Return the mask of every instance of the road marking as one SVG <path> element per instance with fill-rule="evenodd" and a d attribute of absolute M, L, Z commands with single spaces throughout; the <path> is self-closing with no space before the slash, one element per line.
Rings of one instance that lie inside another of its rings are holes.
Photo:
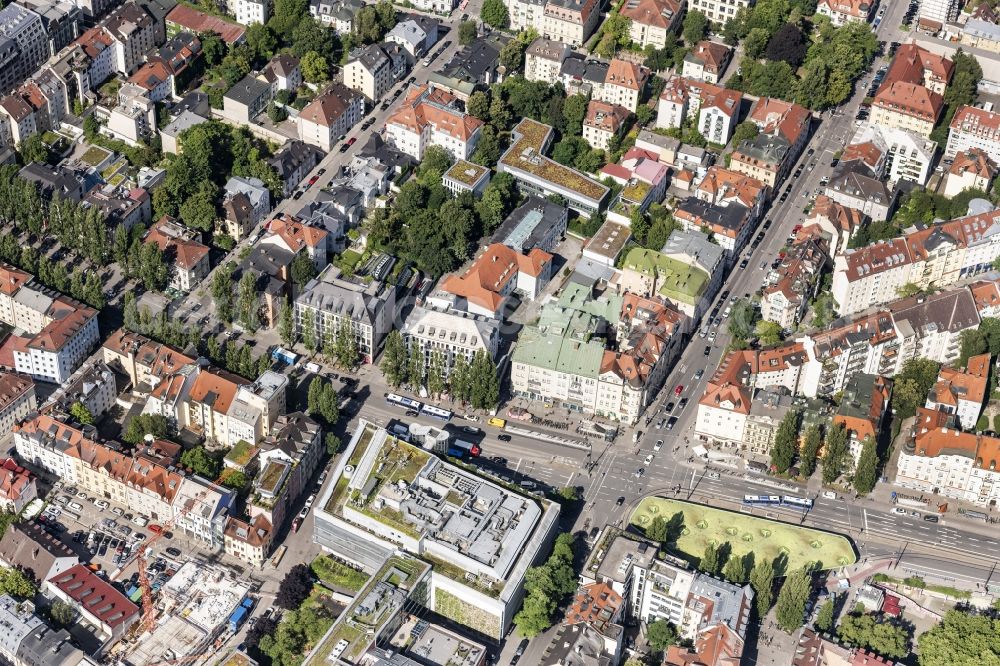
<path fill-rule="evenodd" d="M 518 473 L 521 464 L 523 460 L 523 458 L 518 458 L 518 462 L 513 471 L 515 474 Z"/>
<path fill-rule="evenodd" d="M 869 529 L 868 521 L 868 517 L 867 510 L 863 508 L 864 528 L 867 533 Z"/>

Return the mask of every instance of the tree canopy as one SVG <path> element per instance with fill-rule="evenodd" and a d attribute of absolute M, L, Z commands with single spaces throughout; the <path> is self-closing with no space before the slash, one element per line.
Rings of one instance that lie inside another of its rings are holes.
<path fill-rule="evenodd" d="M 949 610 L 941 621 L 919 636 L 918 641 L 918 661 L 921 666 L 979 666 L 1000 661 L 1000 620 L 984 614 L 954 610 Z"/>

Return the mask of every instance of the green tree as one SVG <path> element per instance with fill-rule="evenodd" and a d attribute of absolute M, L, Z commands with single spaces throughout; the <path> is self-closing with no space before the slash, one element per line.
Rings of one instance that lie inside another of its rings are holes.
<path fill-rule="evenodd" d="M 241 277 L 238 287 L 237 308 L 241 325 L 249 332 L 255 332 L 259 325 L 259 297 L 254 274 L 246 270 Z"/>
<path fill-rule="evenodd" d="M 318 349 L 318 344 L 315 320 L 315 315 L 311 309 L 305 309 L 301 316 L 301 324 L 303 345 L 309 353 L 315 353 Z"/>
<path fill-rule="evenodd" d="M 380 368 L 388 384 L 394 388 L 399 386 L 405 378 L 407 354 L 405 343 L 400 332 L 394 329 L 387 336 L 381 361 Z"/>
<path fill-rule="evenodd" d="M 521 610 L 517 614 L 514 619 L 520 633 L 527 637 L 532 637 L 550 627 L 559 602 L 576 589 L 577 575 L 574 568 L 573 536 L 569 533 L 562 533 L 556 538 L 552 553 L 543 565 L 528 569 L 525 578 L 525 599 Z"/>
<path fill-rule="evenodd" d="M 471 94 L 465 108 L 469 114 L 481 120 L 485 121 L 489 119 L 489 109 L 490 103 L 489 98 L 485 92 L 477 90 Z"/>
<path fill-rule="evenodd" d="M 245 33 L 245 42 L 247 47 L 251 53 L 251 59 L 256 63 L 260 63 L 269 59 L 274 53 L 278 46 L 278 41 L 271 29 L 264 24 L 259 23 L 255 23 L 247 26 Z M 218 57 L 218 62 L 224 57 L 224 53 Z"/>
<path fill-rule="evenodd" d="M 460 23 L 458 32 L 460 45 L 466 46 L 472 43 L 478 35 L 478 27 L 475 21 L 467 20 Z"/>
<path fill-rule="evenodd" d="M 753 28 L 748 35 L 744 43 L 744 50 L 747 56 L 754 58 L 760 58 L 763 54 L 771 37 L 766 30 L 762 28 Z"/>
<path fill-rule="evenodd" d="M 806 431 L 804 442 L 801 451 L 799 463 L 799 470 L 802 477 L 808 479 L 816 469 L 816 462 L 819 449 L 822 443 L 822 435 L 819 424 L 812 424 Z"/>
<path fill-rule="evenodd" d="M 749 581 L 755 593 L 755 605 L 759 619 L 766 616 L 773 602 L 773 593 L 775 576 L 773 562 L 766 559 L 761 559 L 750 572 Z"/>
<path fill-rule="evenodd" d="M 803 625 L 806 604 L 809 598 L 811 586 L 811 576 L 804 570 L 800 569 L 789 573 L 786 577 L 778 596 L 776 604 L 775 615 L 778 626 L 788 633 L 791 633 Z"/>
<path fill-rule="evenodd" d="M 21 569 L 4 567 L 6 568 L 0 569 L 0 594 L 7 594 L 17 599 L 33 600 L 38 590 L 36 583 Z"/>
<path fill-rule="evenodd" d="M 76 401 L 70 406 L 69 411 L 70 415 L 79 423 L 85 425 L 89 425 L 94 423 L 94 417 L 90 410 L 81 401 Z"/>
<path fill-rule="evenodd" d="M 736 126 L 733 134 L 732 143 L 733 146 L 739 146 L 742 142 L 755 139 L 759 132 L 759 128 L 753 121 L 744 121 Z"/>
<path fill-rule="evenodd" d="M 342 320 L 336 332 L 335 346 L 337 361 L 341 367 L 350 369 L 355 367 L 360 360 L 358 344 L 353 331 L 351 325 Z"/>
<path fill-rule="evenodd" d="M 74 607 L 60 599 L 56 599 L 53 603 L 50 609 L 50 615 L 54 623 L 59 627 L 68 627 L 72 625 L 76 617 L 76 611 Z"/>
<path fill-rule="evenodd" d="M 332 456 L 337 454 L 340 450 L 342 443 L 340 438 L 333 433 L 327 432 L 324 439 L 327 454 Z"/>
<path fill-rule="evenodd" d="M 583 122 L 587 113 L 588 101 L 584 95 L 572 95 L 567 97 L 563 105 L 562 111 L 564 124 L 564 134 L 570 136 L 581 136 Z"/>
<path fill-rule="evenodd" d="M 748 574 L 746 563 L 743 556 L 738 554 L 732 553 L 728 559 L 723 569 L 722 574 L 725 579 L 733 583 L 742 583 L 747 580 Z"/>
<path fill-rule="evenodd" d="M 450 393 L 453 399 L 457 399 L 464 404 L 471 400 L 471 369 L 464 355 L 457 354 L 449 378 Z"/>
<path fill-rule="evenodd" d="M 290 270 L 292 279 L 295 284 L 301 287 L 306 284 L 318 274 L 315 264 L 306 252 L 299 252 L 293 259 Z"/>
<path fill-rule="evenodd" d="M 950 610 L 945 613 L 943 620 L 919 636 L 917 643 L 920 666 L 981 666 L 988 663 L 995 663 L 1000 656 L 1000 621 L 991 615 L 975 613 L 971 611 Z"/>
<path fill-rule="evenodd" d="M 484 0 L 480 14 L 480 18 L 486 23 L 491 26 L 499 29 L 506 28 L 509 23 L 509 14 L 506 6 L 502 0 Z"/>
<path fill-rule="evenodd" d="M 499 380 L 496 366 L 493 360 L 485 350 L 480 349 L 476 352 L 471 365 L 470 375 L 471 385 L 471 401 L 474 408 L 481 409 L 494 409 L 499 401 Z"/>
<path fill-rule="evenodd" d="M 158 439 L 164 437 L 168 434 L 169 428 L 169 424 L 166 418 L 161 415 L 151 414 L 142 414 L 131 419 L 128 424 L 122 438 L 127 443 L 137 445 L 141 443 L 148 434 Z"/>
<path fill-rule="evenodd" d="M 667 537 L 668 529 L 666 521 L 662 516 L 658 515 L 653 518 L 653 519 L 645 531 L 647 538 L 658 543 L 662 543 L 666 541 Z"/>
<path fill-rule="evenodd" d="M 853 482 L 856 492 L 861 495 L 866 495 L 873 490 L 878 476 L 879 457 L 877 451 L 875 440 L 870 435 L 865 438 L 862 446 Z"/>
<path fill-rule="evenodd" d="M 49 158 L 49 151 L 48 147 L 43 141 L 40 132 L 32 135 L 20 143 L 19 150 L 23 163 L 27 164 L 35 162 L 42 163 L 48 162 Z"/>
<path fill-rule="evenodd" d="M 852 613 L 843 619 L 837 629 L 838 636 L 847 643 L 863 648 L 870 649 L 881 655 L 894 658 L 902 658 L 908 654 L 910 635 L 906 628 L 901 625 L 886 621 L 881 623 L 872 615 L 865 613 Z"/>
<path fill-rule="evenodd" d="M 824 633 L 829 633 L 832 629 L 834 624 L 835 600 L 831 597 L 820 607 L 814 624 L 817 630 Z"/>
<path fill-rule="evenodd" d="M 410 348 L 408 354 L 407 377 L 406 381 L 414 390 L 418 390 L 419 388 L 424 386 L 425 368 L 425 359 L 423 353 L 415 342 Z"/>
<path fill-rule="evenodd" d="M 197 446 L 182 453 L 180 460 L 182 465 L 192 470 L 197 474 L 209 480 L 213 480 L 217 478 L 220 468 L 220 464 L 218 458 L 209 454 L 203 446 Z"/>
<path fill-rule="evenodd" d="M 235 469 L 225 469 L 219 479 L 219 484 L 225 487 L 233 490 L 240 491 L 248 487 L 250 483 L 250 479 L 245 473 Z"/>
<path fill-rule="evenodd" d="M 834 483 L 844 473 L 849 452 L 848 433 L 843 423 L 838 423 L 827 429 L 824 449 L 822 478 L 824 483 L 829 484 Z"/>
<path fill-rule="evenodd" d="M 284 345 L 289 348 L 293 347 L 296 339 L 295 330 L 293 309 L 287 298 L 282 304 L 280 309 L 278 323 L 279 335 Z"/>
<path fill-rule="evenodd" d="M 682 35 L 685 43 L 689 46 L 693 46 L 702 40 L 707 35 L 710 23 L 705 14 L 696 10 L 688 12 L 683 21 Z"/>
<path fill-rule="evenodd" d="M 709 542 L 706 546 L 699 562 L 698 568 L 702 571 L 709 574 L 714 575 L 719 573 L 720 566 L 719 557 L 719 548 L 715 545 Z"/>
<path fill-rule="evenodd" d="M 771 450 L 771 464 L 780 473 L 786 473 L 791 466 L 798 449 L 799 425 L 800 415 L 797 410 L 790 410 L 781 421 L 775 435 Z"/>
<path fill-rule="evenodd" d="M 300 62 L 300 66 L 303 78 L 308 82 L 315 84 L 320 84 L 329 80 L 330 70 L 330 66 L 328 62 L 325 58 L 315 51 L 309 51 L 305 53 Z"/>
<path fill-rule="evenodd" d="M 762 320 L 757 323 L 755 331 L 761 345 L 766 346 L 774 346 L 780 344 L 783 339 L 783 329 L 781 325 L 775 322 L 767 320 Z"/>
<path fill-rule="evenodd" d="M 324 379 L 317 375 L 311 381 L 307 393 L 307 412 L 312 416 L 319 416 L 322 408 L 321 404 L 323 396 L 324 387 L 326 383 Z"/>
<path fill-rule="evenodd" d="M 672 645 L 678 644 L 679 636 L 676 626 L 666 620 L 661 618 L 652 622 L 647 625 L 647 641 L 650 647 L 655 651 L 660 653 L 664 652 Z"/>
<path fill-rule="evenodd" d="M 500 65 L 504 67 L 506 72 L 513 73 L 520 71 L 524 63 L 524 54 L 527 46 L 519 39 L 513 39 L 502 46 L 500 54 Z"/>
<path fill-rule="evenodd" d="M 431 396 L 439 397 L 445 390 L 445 373 L 443 353 L 436 349 L 431 352 L 427 374 L 427 389 Z"/>

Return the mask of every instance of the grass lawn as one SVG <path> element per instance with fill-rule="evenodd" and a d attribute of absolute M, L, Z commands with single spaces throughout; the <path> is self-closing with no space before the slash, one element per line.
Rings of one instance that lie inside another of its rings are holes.
<path fill-rule="evenodd" d="M 847 537 L 731 511 L 716 509 L 692 503 L 655 497 L 646 497 L 630 517 L 630 522 L 641 529 L 647 527 L 656 515 L 668 520 L 678 512 L 684 513 L 684 528 L 675 549 L 695 561 L 701 557 L 709 543 L 721 544 L 729 541 L 734 554 L 740 555 L 753 551 L 757 559 L 773 559 L 784 553 L 788 558 L 788 570 L 799 568 L 807 563 L 819 561 L 823 570 L 852 564 L 857 560 L 854 551 Z"/>
<path fill-rule="evenodd" d="M 313 572 L 322 580 L 332 585 L 356 592 L 362 588 L 369 578 L 365 573 L 341 563 L 326 555 L 321 555 L 314 560 L 310 566 Z"/>

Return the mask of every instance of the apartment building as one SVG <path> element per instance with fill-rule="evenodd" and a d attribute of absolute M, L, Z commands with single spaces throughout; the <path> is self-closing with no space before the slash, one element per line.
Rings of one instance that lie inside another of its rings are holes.
<path fill-rule="evenodd" d="M 286 53 L 282 53 L 274 56 L 270 59 L 260 74 L 272 87 L 272 94 L 276 96 L 280 90 L 294 92 L 302 85 L 303 81 L 300 63 L 300 59 Z"/>
<path fill-rule="evenodd" d="M 541 81 L 552 84 L 559 80 L 561 68 L 563 63 L 571 53 L 570 47 L 566 44 L 538 36 L 525 51 L 525 78 L 530 81 Z"/>
<path fill-rule="evenodd" d="M 877 159 L 880 167 L 875 172 L 888 178 L 890 186 L 904 180 L 921 185 L 925 184 L 930 175 L 931 166 L 937 151 L 937 143 L 915 133 L 867 122 L 858 128 L 843 155 L 842 161 L 849 161 L 860 155 L 872 156 L 879 155 L 883 157 Z"/>
<path fill-rule="evenodd" d="M 410 86 L 403 100 L 386 120 L 386 141 L 397 149 L 419 161 L 428 147 L 434 145 L 439 146 L 450 152 L 457 159 L 468 159 L 474 151 L 479 139 L 482 121 L 459 110 L 456 98 L 448 92 L 423 86 Z"/>
<path fill-rule="evenodd" d="M 981 412 L 987 399 L 988 383 L 991 361 L 989 353 L 969 358 L 965 370 L 943 367 L 939 371 L 938 380 L 929 391 L 925 405 L 926 409 L 942 412 L 954 416 L 960 428 L 967 431 L 974 431 Z"/>
<path fill-rule="evenodd" d="M 126 375 L 130 380 L 133 392 L 145 394 L 186 367 L 195 364 L 196 358 L 187 356 L 180 351 L 140 335 L 121 328 L 111 334 L 105 341 L 101 349 L 103 361 Z"/>
<path fill-rule="evenodd" d="M 753 139 L 744 141 L 734 149 L 730 165 L 731 169 L 755 178 L 773 189 L 785 179 L 809 138 L 811 122 L 811 115 L 808 110 L 796 104 L 766 97 L 759 99 L 748 119 L 759 127 L 759 134 Z"/>
<path fill-rule="evenodd" d="M 628 293 L 621 295 L 607 293 L 595 297 L 592 281 L 581 277 L 578 282 L 571 280 L 560 294 L 557 302 L 543 306 L 538 323 L 524 328 L 512 355 L 511 390 L 517 396 L 549 402 L 567 410 L 634 424 L 663 382 L 670 360 L 677 351 L 684 326 L 684 315 L 662 301 Z M 612 330 L 618 342 L 617 352 L 608 348 Z"/>
<path fill-rule="evenodd" d="M 682 76 L 693 80 L 716 84 L 722 76 L 731 58 L 732 50 L 723 44 L 704 40 L 696 45 L 684 58 L 682 72 Z"/>
<path fill-rule="evenodd" d="M 672 0 L 627 0 L 619 9 L 620 14 L 630 20 L 630 37 L 633 42 L 644 48 L 648 46 L 658 49 L 665 47 L 668 35 L 677 29 L 684 11 L 682 3 Z"/>
<path fill-rule="evenodd" d="M 583 138 L 594 149 L 609 151 L 612 140 L 618 137 L 631 114 L 625 107 L 594 100 L 589 102 L 583 124 Z"/>
<path fill-rule="evenodd" d="M 864 215 L 858 210 L 840 204 L 823 194 L 817 197 L 812 208 L 808 214 L 798 236 L 799 239 L 810 238 L 820 239 L 826 244 L 828 256 L 833 257 L 846 251 L 850 240 L 861 226 L 864 220 Z"/>
<path fill-rule="evenodd" d="M 945 182 L 944 196 L 953 197 L 965 190 L 973 189 L 988 193 L 997 169 L 996 165 L 982 149 L 973 148 L 956 154 L 947 174 Z"/>
<path fill-rule="evenodd" d="M 317 147 L 326 152 L 330 152 L 335 148 L 339 138 L 345 134 L 359 122 L 364 113 L 364 99 L 361 94 L 335 81 L 328 88 L 302 109 L 298 117 L 298 135 L 300 140 L 307 144 Z"/>
<path fill-rule="evenodd" d="M 164 216 L 148 230 L 144 238 L 144 242 L 156 245 L 163 254 L 170 267 L 171 275 L 170 286 L 180 291 L 188 292 L 207 277 L 210 269 L 209 258 L 209 248 L 196 239 L 197 234 L 169 216 Z"/>
<path fill-rule="evenodd" d="M 737 12 L 741 9 L 749 7 L 751 3 L 747 0 L 693 0 L 688 7 L 688 11 L 696 10 L 704 14 L 711 22 L 715 23 L 724 24 L 728 21 L 736 17 Z"/>
<path fill-rule="evenodd" d="M 739 201 L 727 201 L 723 203 L 709 203 L 702 199 L 692 196 L 681 201 L 674 210 L 674 218 L 687 231 L 699 230 L 712 234 L 718 244 L 728 252 L 728 259 L 737 256 L 745 246 L 754 228 L 756 219 L 752 210 Z"/>
<path fill-rule="evenodd" d="M 690 111 L 697 111 L 698 115 L 697 127 L 699 132 L 710 142 L 724 145 L 729 142 L 738 120 L 742 96 L 740 92 L 706 83 L 694 89 L 690 106 Z"/>
<path fill-rule="evenodd" d="M 253 567 L 262 568 L 270 553 L 273 542 L 274 532 L 273 527 L 266 517 L 259 515 L 248 522 L 231 517 L 226 520 L 223 536 L 224 540 L 223 550 L 227 554 Z"/>
<path fill-rule="evenodd" d="M 995 164 L 1000 163 L 1000 113 L 990 111 L 974 106 L 962 106 L 956 112 L 949 126 L 949 136 L 945 151 L 945 158 L 953 158 L 959 153 L 967 152 L 971 149 L 978 149 L 984 152 Z"/>
<path fill-rule="evenodd" d="M 19 4 L 11 3 L 0 10 L 0 37 L 7 43 L 2 49 L 3 56 L 0 60 L 0 90 L 5 92 L 13 89 L 39 68 L 49 55 L 48 37 L 41 16 L 37 13 Z"/>
<path fill-rule="evenodd" d="M 132 73 L 144 62 L 146 54 L 157 45 L 156 40 L 157 26 L 152 17 L 140 4 L 130 1 L 120 6 L 98 25 L 112 40 L 112 45 L 115 71 L 126 76 Z"/>
<path fill-rule="evenodd" d="M 621 106 L 633 113 L 637 110 L 641 96 L 649 75 L 648 70 L 637 64 L 616 58 L 611 60 L 604 83 L 598 99 L 609 104 Z"/>
<path fill-rule="evenodd" d="M 930 135 L 943 109 L 944 103 L 943 94 L 954 68 L 951 61 L 913 44 L 905 44 L 900 46 L 872 103 L 871 124 L 909 131 L 926 138 Z"/>
<path fill-rule="evenodd" d="M 343 70 L 343 83 L 350 89 L 358 91 L 366 97 L 369 102 L 378 102 L 396 83 L 406 71 L 407 63 L 401 47 L 396 43 L 385 42 L 378 44 L 370 44 L 353 50 Z"/>
<path fill-rule="evenodd" d="M 315 278 L 306 285 L 294 303 L 296 334 L 302 336 L 311 325 L 316 341 L 334 340 L 341 326 L 348 326 L 353 334 L 363 362 L 372 363 L 386 335 L 393 327 L 393 321 L 396 315 L 396 294 L 393 286 L 375 281 L 370 284 L 343 278 L 335 266 L 329 265 Z"/>
<path fill-rule="evenodd" d="M 863 446 L 866 440 L 876 441 L 881 433 L 888 414 L 892 387 L 892 382 L 883 376 L 858 373 L 850 376 L 843 390 L 841 400 L 832 419 L 832 426 L 843 426 L 848 436 L 848 446 L 854 467 L 858 464 Z"/>
<path fill-rule="evenodd" d="M 835 258 L 832 293 L 841 314 L 851 314 L 895 299 L 904 286 L 911 284 L 923 289 L 946 286 L 965 278 L 990 269 L 993 261 L 1000 253 L 1000 231 L 994 226 L 1000 212 L 992 211 L 930 226 L 902 237 L 878 242 L 855 250 L 850 250 Z"/>
<path fill-rule="evenodd" d="M 535 299 L 552 277 L 553 255 L 538 248 L 534 248 L 523 254 L 499 243 L 492 243 L 480 254 L 462 274 L 451 274 L 444 277 L 439 284 L 439 291 L 449 296 L 452 306 L 456 309 L 501 320 L 505 315 L 504 307 L 509 297 L 516 292 L 526 299 Z"/>
<path fill-rule="evenodd" d="M 940 30 L 945 24 L 953 22 L 958 18 L 960 3 L 956 0 L 922 0 L 919 4 L 918 23 L 924 28 L 928 30 Z"/>
<path fill-rule="evenodd" d="M 78 564 L 80 560 L 75 553 L 57 537 L 44 530 L 41 524 L 31 520 L 11 523 L 0 540 L 0 563 L 6 567 L 32 572 L 34 580 L 40 583 Z M 6 648 L 5 641 L 1 641 L 0 649 Z"/>
<path fill-rule="evenodd" d="M 415 306 L 403 326 L 401 332 L 411 355 L 418 354 L 424 359 L 424 367 L 430 369 L 433 363 L 438 365 L 443 376 L 448 378 L 457 359 L 461 356 L 470 365 L 477 352 L 483 351 L 493 360 L 497 356 L 500 334 L 500 320 L 494 318 L 453 309 L 437 310 L 427 307 Z"/>
<path fill-rule="evenodd" d="M 100 642 L 112 644 L 122 638 L 125 634 L 140 618 L 139 608 L 114 586 L 81 563 L 43 582 L 42 588 L 43 593 L 70 605 L 79 615 L 79 624 L 94 634 Z"/>
<path fill-rule="evenodd" d="M 308 489 L 312 476 L 322 460 L 324 449 L 321 429 L 318 423 L 302 412 L 279 415 L 274 424 L 273 433 L 260 443 L 258 457 L 259 472 L 254 480 L 254 491 L 248 504 L 251 520 L 265 519 L 272 528 L 279 529 L 294 516 L 296 503 Z"/>
<path fill-rule="evenodd" d="M 600 22 L 600 4 L 595 0 L 507 0 L 510 28 L 516 31 L 534 29 L 543 37 L 565 43 L 572 47 L 576 47 L 585 43 Z"/>
<path fill-rule="evenodd" d="M 676 75 L 672 75 L 667 78 L 666 82 L 657 102 L 657 111 L 656 126 L 661 129 L 678 128 L 682 127 L 687 117 L 689 104 L 689 93 L 686 80 Z"/>
<path fill-rule="evenodd" d="M 551 253 L 566 233 L 568 218 L 567 208 L 537 196 L 528 196 L 520 206 L 511 212 L 493 235 L 492 241 L 503 244 L 522 254 L 526 254 L 535 248 Z"/>
<path fill-rule="evenodd" d="M 307 225 L 285 214 L 268 221 L 265 227 L 267 233 L 259 242 L 262 246 L 273 245 L 293 255 L 303 253 L 311 259 L 318 273 L 327 265 L 328 232 L 323 229 Z"/>
<path fill-rule="evenodd" d="M 874 220 L 883 221 L 890 218 L 895 208 L 899 194 L 899 188 L 890 188 L 879 175 L 862 160 L 853 159 L 838 165 L 824 191 L 825 195 L 835 202 L 843 206 L 854 209 Z"/>
<path fill-rule="evenodd" d="M 824 248 L 814 241 L 807 240 L 793 244 L 776 270 L 773 278 L 769 276 L 763 290 L 760 302 L 761 318 L 779 324 L 785 329 L 794 329 L 804 316 L 809 303 L 817 294 L 820 287 L 820 279 L 828 258 Z"/>
<path fill-rule="evenodd" d="M 271 85 L 265 81 L 252 74 L 248 74 L 225 93 L 223 100 L 223 109 L 226 116 L 236 122 L 244 124 L 252 124 L 255 118 L 266 111 L 273 98 Z"/>
<path fill-rule="evenodd" d="M 868 22 L 874 3 L 869 0 L 820 0 L 817 4 L 817 13 L 830 18 L 832 24 L 837 27 L 845 25 L 850 22 Z"/>
<path fill-rule="evenodd" d="M 230 6 L 236 19 L 237 23 L 246 26 L 266 23 L 270 17 L 271 11 L 271 4 L 270 0 L 235 0 L 234 7 Z"/>

